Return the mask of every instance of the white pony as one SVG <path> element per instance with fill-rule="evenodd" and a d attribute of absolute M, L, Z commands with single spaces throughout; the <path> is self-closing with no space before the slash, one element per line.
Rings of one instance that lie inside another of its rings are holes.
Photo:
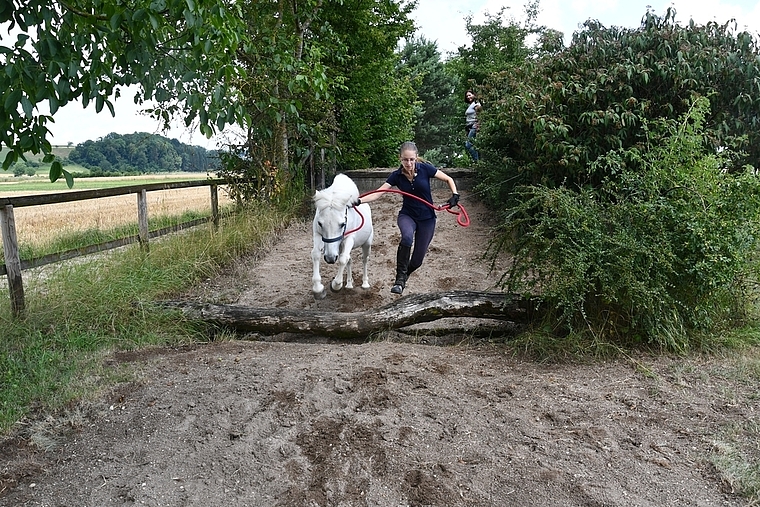
<path fill-rule="evenodd" d="M 351 269 L 351 249 L 361 247 L 363 267 L 362 289 L 370 288 L 368 277 L 368 261 L 374 234 L 369 204 L 362 204 L 355 208 L 351 204 L 358 199 L 360 194 L 356 185 L 349 177 L 343 174 L 338 174 L 330 187 L 316 193 L 313 198 L 316 208 L 313 224 L 313 248 L 311 254 L 313 264 L 312 289 L 315 298 L 322 299 L 327 295 L 320 276 L 320 260 L 321 256 L 329 264 L 338 263 L 338 271 L 330 286 L 333 291 L 342 290 L 344 270 L 346 274 L 346 288 L 353 288 L 353 281 Z"/>

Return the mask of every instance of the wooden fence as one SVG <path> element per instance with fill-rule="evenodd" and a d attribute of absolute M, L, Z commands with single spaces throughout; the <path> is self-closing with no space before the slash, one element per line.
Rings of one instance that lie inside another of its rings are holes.
<path fill-rule="evenodd" d="M 205 186 L 210 186 L 211 220 L 216 228 L 219 221 L 218 198 L 218 186 L 225 183 L 222 179 L 203 180 L 135 185 L 112 188 L 15 197 L 0 197 L 0 230 L 2 236 L 5 264 L 0 266 L 0 276 L 7 275 L 12 309 L 14 316 L 23 315 L 25 307 L 22 270 L 33 268 L 88 254 L 99 252 L 136 242 L 140 243 L 141 248 L 148 250 L 149 239 L 207 222 L 207 219 L 198 219 L 155 231 L 148 231 L 148 213 L 147 192 Z M 27 260 L 20 260 L 14 216 L 14 208 L 87 200 L 124 195 L 137 194 L 138 235 L 67 251 Z"/>

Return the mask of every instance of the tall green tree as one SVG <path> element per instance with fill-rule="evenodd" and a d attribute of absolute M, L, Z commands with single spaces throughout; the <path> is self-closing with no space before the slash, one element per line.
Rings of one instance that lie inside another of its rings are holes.
<path fill-rule="evenodd" d="M 424 155 L 431 150 L 435 150 L 435 160 L 430 160 L 439 165 L 446 165 L 447 161 L 453 160 L 458 143 L 458 138 L 461 133 L 461 100 L 453 94 L 457 88 L 457 78 L 448 71 L 435 42 L 427 40 L 423 37 L 417 38 L 413 37 L 407 41 L 400 53 L 400 64 L 412 79 L 415 87 L 418 103 L 415 108 L 415 120 L 414 138 L 420 151 Z"/>
<path fill-rule="evenodd" d="M 415 29 L 409 16 L 416 4 L 415 0 L 405 3 L 399 0 L 351 0 L 340 6 L 333 4 L 325 13 L 325 21 L 336 33 L 338 51 L 332 53 L 329 61 L 330 73 L 340 85 L 335 88 L 335 115 L 339 129 L 338 134 L 339 164 L 342 169 L 390 166 L 397 163 L 398 148 L 402 142 L 412 138 L 416 95 L 408 72 L 398 67 L 399 57 L 396 51 L 400 40 L 411 35 Z"/>
<path fill-rule="evenodd" d="M 394 71 L 398 58 L 394 52 L 399 40 L 411 32 L 412 25 L 408 15 L 414 5 L 402 7 L 399 1 L 387 0 L 329 1 L 317 0 L 299 0 L 292 2 L 266 2 L 246 4 L 243 8 L 249 42 L 237 56 L 247 71 L 247 80 L 241 84 L 245 97 L 245 106 L 253 119 L 240 142 L 227 154 L 221 155 L 226 167 L 222 174 L 234 181 L 254 181 L 249 189 L 240 188 L 242 197 L 264 193 L 263 181 L 278 177 L 296 177 L 309 156 L 315 156 L 317 148 L 326 148 L 336 158 L 341 169 L 385 164 L 394 158 L 397 145 L 411 137 L 413 92 L 407 77 Z"/>
<path fill-rule="evenodd" d="M 78 99 L 85 107 L 93 101 L 98 112 L 105 108 L 115 115 L 112 100 L 120 95 L 123 86 L 138 85 L 135 103 L 155 101 L 157 106 L 150 109 L 151 114 L 167 127 L 178 115 L 189 125 L 196 121 L 202 134 L 209 135 L 231 123 L 245 124 L 246 118 L 237 86 L 242 76 L 235 59 L 245 33 L 241 26 L 242 17 L 236 4 L 211 0 L 135 0 L 127 3 L 117 0 L 0 0 L 0 21 L 6 33 L 0 40 L 0 94 L 0 145 L 11 148 L 2 164 L 5 169 L 27 153 L 44 153 L 46 162 L 53 162 L 50 173 L 52 181 L 64 174 L 71 186 L 72 180 L 59 163 L 53 161 L 47 125 L 54 117 L 59 108 Z M 43 102 L 48 104 L 50 115 L 39 114 L 37 106 Z"/>
<path fill-rule="evenodd" d="M 247 127 L 246 137 L 240 146 L 246 153 L 252 165 L 270 164 L 286 172 L 290 169 L 291 152 L 290 141 L 304 125 L 300 122 L 298 110 L 303 108 L 303 101 L 327 99 L 329 86 L 325 68 L 322 62 L 322 44 L 327 41 L 318 39 L 312 31 L 314 21 L 319 19 L 324 8 L 322 0 L 295 0 L 291 2 L 247 2 L 241 7 L 248 41 L 237 54 L 239 63 L 247 72 L 247 79 L 241 83 L 245 106 L 253 121 Z M 329 30 L 325 30 L 322 36 L 329 40 Z"/>
<path fill-rule="evenodd" d="M 501 7 L 496 14 L 486 13 L 483 24 L 475 24 L 471 15 L 465 18 L 465 28 L 471 41 L 470 45 L 460 46 L 450 64 L 452 71 L 458 75 L 462 86 L 469 87 L 482 85 L 491 75 L 506 71 L 520 65 L 533 52 L 526 41 L 530 35 L 540 33 L 544 29 L 534 24 L 539 12 L 539 0 L 533 0 L 525 5 L 525 19 L 521 21 L 507 15 L 510 7 Z M 463 97 L 465 89 L 461 89 L 461 94 Z"/>

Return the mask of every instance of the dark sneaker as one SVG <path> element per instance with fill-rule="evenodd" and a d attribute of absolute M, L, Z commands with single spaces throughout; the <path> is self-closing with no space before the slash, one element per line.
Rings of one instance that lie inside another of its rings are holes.
<path fill-rule="evenodd" d="M 403 286 L 399 284 L 394 284 L 391 289 L 391 293 L 398 294 L 402 294 L 404 288 Z"/>

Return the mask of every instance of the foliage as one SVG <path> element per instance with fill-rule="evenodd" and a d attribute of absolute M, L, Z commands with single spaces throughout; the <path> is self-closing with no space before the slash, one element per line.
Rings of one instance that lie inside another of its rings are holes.
<path fill-rule="evenodd" d="M 502 282 L 507 289 L 536 294 L 564 332 L 587 333 L 599 340 L 627 344 L 654 344 L 668 350 L 683 351 L 692 347 L 695 335 L 715 333 L 741 321 L 749 305 L 748 284 L 758 276 L 757 249 L 760 236 L 760 182 L 753 167 L 728 172 L 732 160 L 723 154 L 705 155 L 706 123 L 710 116 L 708 100 L 703 98 L 696 101 L 679 122 L 665 120 L 643 125 L 649 152 L 635 147 L 612 151 L 597 160 L 589 169 L 596 174 L 608 174 L 597 187 L 571 185 L 534 185 L 517 188 L 515 205 L 508 209 L 510 218 L 493 244 L 491 254 L 509 250 L 515 255 L 514 263 Z"/>
<path fill-rule="evenodd" d="M 247 78 L 239 84 L 243 92 L 246 109 L 253 120 L 246 130 L 242 142 L 232 143 L 231 153 L 242 151 L 259 164 L 266 162 L 279 169 L 289 172 L 291 159 L 289 140 L 297 132 L 308 127 L 299 121 L 298 111 L 302 109 L 305 101 L 323 101 L 327 99 L 329 83 L 324 65 L 320 40 L 331 37 L 329 30 L 322 31 L 318 40 L 312 32 L 314 22 L 320 16 L 323 6 L 321 1 L 299 0 L 290 3 L 250 2 L 242 5 L 242 15 L 248 41 L 238 54 L 238 64 L 247 70 Z"/>
<path fill-rule="evenodd" d="M 313 26 L 323 7 L 321 2 L 302 0 L 288 3 L 251 2 L 241 6 L 248 43 L 243 46 L 237 56 L 238 65 L 246 69 L 246 79 L 239 84 L 244 96 L 244 106 L 252 120 L 239 137 L 230 137 L 226 151 L 220 154 L 221 168 L 218 176 L 227 179 L 232 197 L 239 203 L 258 198 L 273 199 L 290 184 L 299 187 L 305 150 L 326 142 L 322 120 L 325 115 L 329 89 L 329 84 L 322 58 L 322 47 L 314 42 Z M 310 127 L 301 119 L 299 112 L 305 108 L 312 113 Z M 329 38 L 329 29 L 319 34 Z M 304 140 L 300 145 L 296 139 Z"/>
<path fill-rule="evenodd" d="M 242 154 L 227 152 L 220 152 L 220 158 L 222 166 L 218 173 L 219 177 L 225 179 L 230 197 L 238 206 L 242 206 L 246 203 L 258 200 L 269 201 L 277 201 L 282 195 L 301 187 L 299 179 L 289 178 L 287 173 L 278 169 L 267 159 L 261 156 L 246 157 Z"/>
<path fill-rule="evenodd" d="M 386 163 L 394 158 L 397 147 L 411 133 L 410 87 L 405 76 L 379 79 L 390 74 L 397 60 L 394 50 L 399 39 L 410 31 L 411 23 L 407 17 L 411 7 L 392 0 L 362 0 L 358 2 L 299 0 L 291 3 L 249 3 L 242 6 L 249 42 L 239 54 L 239 64 L 247 69 L 247 79 L 240 84 L 245 96 L 245 107 L 253 120 L 240 138 L 229 143 L 229 150 L 220 156 L 223 165 L 220 175 L 228 180 L 239 203 L 255 197 L 271 199 L 286 186 L 306 181 L 306 170 L 317 170 L 325 155 L 328 160 L 340 160 L 340 168 L 353 168 Z"/>
<path fill-rule="evenodd" d="M 371 167 L 388 167 L 396 164 L 399 145 L 412 137 L 416 96 L 410 77 L 404 70 L 398 67 L 399 57 L 396 51 L 399 41 L 413 33 L 413 25 L 409 15 L 417 3 L 395 0 L 362 0 L 333 6 L 325 11 L 324 21 L 331 26 L 336 35 L 335 50 L 326 61 L 330 76 L 339 84 L 333 91 L 335 116 L 338 126 L 337 141 L 340 154 L 339 169 L 353 169 Z"/>
<path fill-rule="evenodd" d="M 11 43 L 0 45 L 0 86 L 3 107 L 0 113 L 0 145 L 11 148 L 3 163 L 4 170 L 27 153 L 45 153 L 45 163 L 53 162 L 50 173 L 51 181 L 65 175 L 70 187 L 74 183 L 60 163 L 52 158 L 47 125 L 59 108 L 74 100 L 81 100 L 83 107 L 94 101 L 98 113 L 105 107 L 115 114 L 111 100 L 119 95 L 122 86 L 140 85 L 134 99 L 137 104 L 154 99 L 158 105 L 148 111 L 167 126 L 175 116 L 181 115 L 188 126 L 197 120 L 201 132 L 208 135 L 230 123 L 245 124 L 245 112 L 240 106 L 236 84 L 241 79 L 241 69 L 234 64 L 234 56 L 241 43 L 240 16 L 235 6 L 211 0 L 137 0 L 127 3 L 117 0 L 100 0 L 96 2 L 81 0 L 0 0 L 0 23 L 6 25 Z M 50 115 L 40 114 L 34 109 L 41 103 L 48 104 Z"/>
<path fill-rule="evenodd" d="M 414 108 L 415 120 L 414 139 L 421 153 L 426 159 L 437 166 L 445 167 L 451 164 L 459 147 L 459 138 L 461 134 L 462 115 L 460 110 L 461 99 L 453 94 L 457 88 L 456 77 L 449 72 L 446 66 L 441 60 L 441 56 L 435 43 L 422 37 L 409 39 L 400 52 L 400 68 L 408 73 L 416 90 L 417 102 Z"/>
<path fill-rule="evenodd" d="M 32 161 L 28 161 L 22 164 L 20 163 L 15 163 L 11 168 L 15 177 L 26 176 L 36 176 L 36 167 L 38 164 Z"/>
<path fill-rule="evenodd" d="M 462 88 L 457 91 L 462 98 L 466 89 L 481 85 L 493 74 L 507 71 L 519 65 L 532 54 L 525 40 L 531 35 L 541 31 L 534 23 L 538 14 L 539 0 L 531 0 L 525 7 L 525 20 L 521 23 L 511 17 L 505 22 L 505 15 L 509 7 L 501 7 L 496 14 L 486 13 L 486 21 L 482 24 L 475 24 L 471 15 L 466 17 L 466 30 L 472 41 L 471 46 L 462 46 L 458 48 L 456 56 L 450 63 L 451 70 L 459 77 Z"/>
<path fill-rule="evenodd" d="M 645 125 L 659 118 L 676 119 L 687 111 L 695 96 L 709 97 L 712 109 L 704 124 L 709 143 L 703 146 L 706 154 L 720 147 L 732 148 L 731 171 L 740 171 L 746 163 L 757 166 L 760 161 L 760 64 L 757 41 L 748 32 L 736 32 L 735 23 L 679 26 L 675 21 L 675 11 L 669 8 L 663 18 L 647 11 L 638 29 L 606 28 L 595 21 L 586 21 L 583 29 L 575 33 L 570 46 L 564 49 L 550 33 L 541 38 L 537 57 L 525 61 L 523 65 L 490 75 L 483 90 L 487 105 L 479 136 L 479 148 L 485 151 L 484 180 L 494 198 L 505 201 L 515 184 L 577 185 L 600 186 L 610 174 L 610 166 L 596 162 L 613 150 L 648 149 Z"/>
<path fill-rule="evenodd" d="M 111 133 L 95 141 L 89 140 L 76 146 L 69 154 L 69 160 L 89 169 L 108 174 L 136 174 L 183 171 L 188 172 L 208 172 L 216 169 L 218 162 L 215 152 L 210 152 L 199 146 L 189 146 L 174 139 L 170 140 L 162 136 L 148 133 L 138 133 L 123 135 Z"/>
<path fill-rule="evenodd" d="M 215 170 L 219 165 L 218 152 L 215 150 L 209 150 L 197 145 L 189 145 L 184 143 L 173 137 L 169 142 L 181 159 L 181 166 L 180 171 L 187 172 L 199 172 L 206 173 Z"/>

